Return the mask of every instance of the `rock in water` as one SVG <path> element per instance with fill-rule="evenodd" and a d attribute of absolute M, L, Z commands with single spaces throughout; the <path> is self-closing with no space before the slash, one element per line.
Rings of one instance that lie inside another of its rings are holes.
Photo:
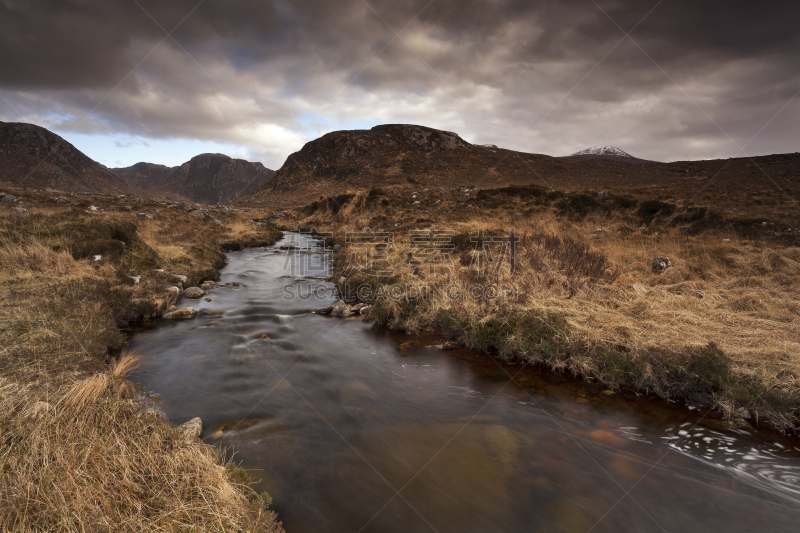
<path fill-rule="evenodd" d="M 178 426 L 179 432 L 180 430 L 185 441 L 190 442 L 195 439 L 200 437 L 201 433 L 202 433 L 203 423 L 200 417 L 196 417 Z"/>
<path fill-rule="evenodd" d="M 187 287 L 184 292 L 184 297 L 192 299 L 198 299 L 205 295 L 205 292 L 201 288 L 197 287 Z"/>
<path fill-rule="evenodd" d="M 335 304 L 331 310 L 331 316 L 346 317 L 350 316 L 351 312 L 347 304 L 341 300 Z"/>
<path fill-rule="evenodd" d="M 204 281 L 200 286 L 201 289 L 206 290 L 213 289 L 216 285 L 214 281 Z"/>
<path fill-rule="evenodd" d="M 182 308 L 169 312 L 163 315 L 163 318 L 168 319 L 186 319 L 194 317 L 197 313 L 197 311 L 190 307 Z"/>

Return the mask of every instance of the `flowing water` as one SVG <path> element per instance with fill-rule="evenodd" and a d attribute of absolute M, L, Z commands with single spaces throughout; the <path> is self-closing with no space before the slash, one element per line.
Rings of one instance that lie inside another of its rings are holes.
<path fill-rule="evenodd" d="M 609 394 L 571 378 L 498 363 L 486 354 L 462 349 L 445 351 L 426 347 L 442 340 L 400 334 L 356 318 L 341 319 L 307 312 L 332 302 L 301 298 L 312 285 L 330 287 L 319 279 L 320 251 L 282 252 L 274 247 L 231 252 L 220 283 L 239 283 L 214 289 L 200 305 L 209 315 L 140 329 L 131 336 L 131 347 L 144 358 L 134 379 L 164 400 L 160 407 L 176 424 L 200 415 L 205 440 L 235 450 L 235 457 L 259 479 L 257 489 L 269 491 L 288 533 L 348 531 L 394 532 L 669 531 L 799 531 L 800 522 L 800 443 L 746 430 L 726 431 L 716 415 L 633 393 Z M 280 244 L 314 244 L 305 236 L 290 234 Z M 330 300 L 330 292 L 317 292 Z"/>

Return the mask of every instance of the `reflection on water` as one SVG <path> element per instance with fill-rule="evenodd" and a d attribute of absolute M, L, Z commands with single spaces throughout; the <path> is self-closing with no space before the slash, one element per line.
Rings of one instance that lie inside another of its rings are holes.
<path fill-rule="evenodd" d="M 283 298 L 285 285 L 297 288 L 311 281 L 297 269 L 305 251 L 288 258 L 272 249 L 253 249 L 231 253 L 221 283 L 238 282 L 244 290 L 226 286 L 211 291 L 211 302 L 201 302 L 210 315 L 183 322 L 166 322 L 132 335 L 132 348 L 145 357 L 135 379 L 164 400 L 163 409 L 177 423 L 199 415 L 205 422 L 204 439 L 235 448 L 237 458 L 261 480 L 258 489 L 269 491 L 288 531 L 463 532 L 510 531 L 797 531 L 800 520 L 800 453 L 794 442 L 762 437 L 748 430 L 722 431 L 715 416 L 633 393 L 611 394 L 564 376 L 500 364 L 484 354 L 462 349 L 443 351 L 424 347 L 442 342 L 439 338 L 414 338 L 357 320 L 344 320 L 307 313 L 327 302 Z M 302 246 L 306 237 L 290 236 Z"/>

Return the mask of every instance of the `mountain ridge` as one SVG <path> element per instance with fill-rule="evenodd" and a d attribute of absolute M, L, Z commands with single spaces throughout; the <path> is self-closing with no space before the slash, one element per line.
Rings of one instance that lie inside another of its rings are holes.
<path fill-rule="evenodd" d="M 470 144 L 454 133 L 416 125 L 402 124 L 386 124 L 367 130 L 343 130 L 329 133 L 308 143 L 290 156 L 272 181 L 255 192 L 236 201 L 236 205 L 267 207 L 279 210 L 308 204 L 318 199 L 373 189 L 405 191 L 410 195 L 453 194 L 462 204 L 480 189 L 502 189 L 513 195 L 519 186 L 534 186 L 548 189 L 556 196 L 566 194 L 610 194 L 651 198 L 655 195 L 671 202 L 715 202 L 721 208 L 758 215 L 760 206 L 777 203 L 790 205 L 790 199 L 800 184 L 800 153 L 777 154 L 746 158 L 663 162 L 640 159 L 632 156 L 586 154 L 560 157 L 522 152 L 491 146 Z"/>
<path fill-rule="evenodd" d="M 206 153 L 197 155 L 181 165 L 174 167 L 144 162 L 140 162 L 128 167 L 108 169 L 113 173 L 134 186 L 143 190 L 164 194 L 175 194 L 195 202 L 209 204 L 219 204 L 235 200 L 253 192 L 273 179 L 276 171 L 266 168 L 261 162 L 251 162 L 217 153 Z"/>

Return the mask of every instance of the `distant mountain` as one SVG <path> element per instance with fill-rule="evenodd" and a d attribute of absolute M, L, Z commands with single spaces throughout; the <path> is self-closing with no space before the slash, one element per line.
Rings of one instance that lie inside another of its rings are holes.
<path fill-rule="evenodd" d="M 130 167 L 109 169 L 115 174 L 131 185 L 150 192 L 177 195 L 197 203 L 212 204 L 224 203 L 252 193 L 272 180 L 276 173 L 259 162 L 250 162 L 240 159 L 235 159 L 222 154 L 202 154 L 194 157 L 189 161 L 177 167 L 169 167 L 162 165 L 140 162 Z"/>
<path fill-rule="evenodd" d="M 632 157 L 631 155 L 615 147 L 609 146 L 598 146 L 585 149 L 570 155 L 570 157 L 587 155 L 602 156 Z"/>
<path fill-rule="evenodd" d="M 12 123 L 0 122 L 0 181 L 22 188 L 43 189 L 49 187 L 59 191 L 76 192 L 86 191 L 112 193 L 127 193 L 131 192 L 128 184 L 102 165 L 94 161 L 61 137 L 44 128 L 29 123 Z"/>
<path fill-rule="evenodd" d="M 473 188 L 509 187 L 508 194 L 517 194 L 512 186 L 527 185 L 562 190 L 593 189 L 597 191 L 619 190 L 630 187 L 689 187 L 715 174 L 726 163 L 721 161 L 663 163 L 638 159 L 614 147 L 596 147 L 564 158 L 514 151 L 490 145 L 472 145 L 454 133 L 417 125 L 385 124 L 366 130 L 347 130 L 332 132 L 307 143 L 297 152 L 290 155 L 273 180 L 254 193 L 238 200 L 239 205 L 267 205 L 278 209 L 307 204 L 324 196 L 331 196 L 374 188 L 404 190 L 424 196 L 426 190 L 449 190 L 463 202 L 475 194 Z M 786 180 L 795 179 L 793 158 L 789 170 L 780 170 L 779 176 Z"/>

